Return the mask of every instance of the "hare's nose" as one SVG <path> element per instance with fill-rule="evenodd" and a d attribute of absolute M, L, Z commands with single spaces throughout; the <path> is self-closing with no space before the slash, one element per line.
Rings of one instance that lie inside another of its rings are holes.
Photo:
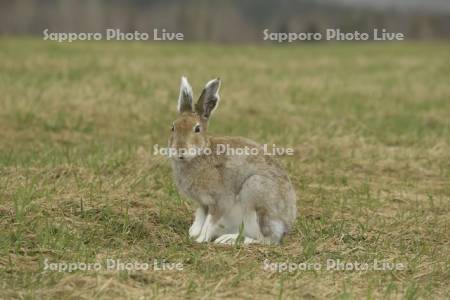
<path fill-rule="evenodd" d="M 181 155 L 180 154 L 178 158 L 181 160 L 185 159 L 183 158 L 185 157 Z"/>

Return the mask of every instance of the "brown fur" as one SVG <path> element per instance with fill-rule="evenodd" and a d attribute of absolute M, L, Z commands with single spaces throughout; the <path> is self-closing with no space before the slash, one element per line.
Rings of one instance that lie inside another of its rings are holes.
<path fill-rule="evenodd" d="M 293 225 L 296 215 L 296 196 L 291 183 L 285 171 L 269 156 L 263 155 L 261 150 L 258 155 L 217 155 L 217 149 L 221 144 L 236 148 L 241 148 L 245 147 L 261 149 L 260 145 L 248 139 L 239 137 L 214 137 L 207 134 L 207 120 L 202 115 L 209 115 L 218 101 L 218 94 L 214 103 L 204 99 L 203 104 L 206 108 L 201 114 L 189 110 L 181 112 L 173 124 L 173 130 L 169 138 L 169 147 L 178 150 L 182 148 L 211 149 L 211 155 L 185 156 L 181 155 L 173 157 L 172 165 L 175 182 L 181 194 L 193 200 L 200 209 L 199 214 L 205 213 L 210 215 L 212 229 L 205 228 L 211 232 L 203 234 L 197 241 L 203 241 L 212 240 L 221 234 L 234 232 L 241 223 L 249 221 L 249 228 L 255 225 L 249 216 L 256 214 L 257 229 L 246 232 L 253 239 L 263 242 L 271 242 L 278 243 L 282 237 Z M 200 125 L 200 132 L 195 132 L 196 125 Z M 207 86 L 201 95 L 208 94 Z M 200 234 L 191 234 L 194 238 Z M 187 107 L 184 103 L 181 107 Z"/>

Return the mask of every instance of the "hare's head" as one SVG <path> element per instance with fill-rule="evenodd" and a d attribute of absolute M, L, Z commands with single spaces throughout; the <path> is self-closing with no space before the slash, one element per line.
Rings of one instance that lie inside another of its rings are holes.
<path fill-rule="evenodd" d="M 203 90 L 196 104 L 193 106 L 193 95 L 192 88 L 185 77 L 181 77 L 180 93 L 178 101 L 178 110 L 179 114 L 173 123 L 171 129 L 171 133 L 169 139 L 169 146 L 172 150 L 176 150 L 176 155 L 171 157 L 181 160 L 188 160 L 200 154 L 208 146 L 206 134 L 209 118 L 218 105 L 219 99 L 219 94 L 220 82 L 219 78 L 209 81 Z"/>

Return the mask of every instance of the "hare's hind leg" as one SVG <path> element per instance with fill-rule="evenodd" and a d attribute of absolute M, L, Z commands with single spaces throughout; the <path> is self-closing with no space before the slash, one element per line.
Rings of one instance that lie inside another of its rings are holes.
<path fill-rule="evenodd" d="M 222 244 L 231 245 L 235 244 L 236 242 L 239 238 L 239 234 L 235 233 L 237 234 L 226 234 L 222 235 L 215 240 L 214 242 L 218 244 Z M 244 237 L 243 240 L 243 244 L 247 244 L 262 243 L 258 240 L 256 240 L 248 237 Z"/>
<path fill-rule="evenodd" d="M 243 186 L 239 195 L 242 205 L 248 208 L 249 211 L 251 209 L 255 210 L 254 221 L 250 223 L 257 227 L 258 230 L 249 231 L 249 236 L 264 243 L 270 243 L 279 244 L 287 229 L 283 217 L 286 213 L 287 206 L 285 204 L 284 193 L 282 192 L 279 183 L 268 177 L 258 175 L 254 175 L 247 179 Z"/>
<path fill-rule="evenodd" d="M 279 244 L 287 229 L 283 221 L 282 217 L 285 212 L 286 208 L 284 196 L 278 183 L 272 179 L 264 176 L 257 175 L 253 175 L 245 181 L 239 194 L 238 202 L 241 206 L 244 213 L 242 218 L 243 228 L 243 244 L 255 243 L 270 244 Z M 215 241 L 216 243 L 229 244 L 234 244 L 239 235 L 237 231 L 220 236 Z"/>
<path fill-rule="evenodd" d="M 263 243 L 267 242 L 261 232 L 258 224 L 257 219 L 256 211 L 253 210 L 249 211 L 243 216 L 242 223 L 243 228 L 242 233 L 242 241 L 244 244 Z M 239 237 L 240 233 L 237 233 L 238 229 L 236 228 L 235 232 L 231 233 L 224 234 L 218 237 L 215 241 L 215 243 L 222 244 L 235 244 Z"/>

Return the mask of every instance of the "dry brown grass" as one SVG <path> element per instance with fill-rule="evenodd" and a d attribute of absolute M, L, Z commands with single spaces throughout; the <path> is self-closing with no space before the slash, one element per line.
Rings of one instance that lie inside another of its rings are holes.
<path fill-rule="evenodd" d="M 2 39 L 0 43 L 0 129 L 0 258 L 1 298 L 36 299 L 124 299 L 233 298 L 252 299 L 293 298 L 446 299 L 449 294 L 450 159 L 449 46 L 444 44 L 407 44 L 317 45 L 301 47 L 251 47 L 198 45 L 89 43 L 58 46 L 33 40 Z M 165 145 L 171 122 L 174 117 L 179 75 L 188 75 L 196 90 L 207 80 L 217 75 L 223 79 L 222 101 L 210 129 L 217 134 L 246 136 L 259 141 L 295 147 L 296 155 L 281 159 L 288 169 L 299 195 L 299 220 L 281 246 L 227 247 L 192 243 L 187 233 L 192 217 L 191 203 L 179 197 L 172 182 L 169 165 L 165 159 L 152 154 L 153 144 Z M 108 258 L 145 262 L 157 259 L 183 263 L 184 271 L 112 272 L 47 272 L 43 270 L 46 257 L 51 262 L 102 262 Z M 364 262 L 376 260 L 405 263 L 405 271 L 303 271 L 278 273 L 262 269 L 267 258 L 271 262 L 324 263 L 329 259 Z"/>

